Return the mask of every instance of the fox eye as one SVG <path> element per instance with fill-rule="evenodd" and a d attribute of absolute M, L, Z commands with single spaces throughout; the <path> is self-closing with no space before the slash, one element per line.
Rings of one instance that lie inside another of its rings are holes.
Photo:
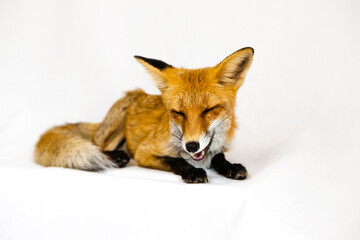
<path fill-rule="evenodd" d="M 219 106 L 218 105 L 214 106 L 215 107 L 205 109 L 202 113 L 204 115 L 209 112 L 213 110 Z"/>
<path fill-rule="evenodd" d="M 179 111 L 171 110 L 171 112 L 181 116 L 185 118 L 185 114 L 183 112 Z"/>

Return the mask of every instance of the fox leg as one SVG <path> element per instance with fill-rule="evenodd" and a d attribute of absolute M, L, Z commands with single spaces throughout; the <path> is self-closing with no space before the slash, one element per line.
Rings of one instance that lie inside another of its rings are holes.
<path fill-rule="evenodd" d="M 228 178 L 239 180 L 241 180 L 245 179 L 248 175 L 246 168 L 243 165 L 239 164 L 233 164 L 227 161 L 223 153 L 219 153 L 213 157 L 211 165 L 214 170 L 218 172 L 220 174 Z"/>
<path fill-rule="evenodd" d="M 169 166 L 172 172 L 178 175 L 180 175 L 185 183 L 207 183 L 208 181 L 206 173 L 202 168 L 196 168 L 190 164 L 185 161 L 184 159 L 180 158 L 167 157 L 163 157 L 163 162 Z"/>
<path fill-rule="evenodd" d="M 116 163 L 119 168 L 122 168 L 126 166 L 130 160 L 130 158 L 126 153 L 125 151 L 121 150 L 116 150 L 112 151 L 103 151 L 103 153 L 109 157 L 114 163 Z"/>
<path fill-rule="evenodd" d="M 124 147 L 126 141 L 124 138 L 117 146 L 114 150 L 110 151 L 105 151 L 104 149 L 103 153 L 109 157 L 117 166 L 117 167 L 122 168 L 126 166 L 130 160 L 130 158 L 126 151 Z"/>
<path fill-rule="evenodd" d="M 144 144 L 138 148 L 135 154 L 134 158 L 137 164 L 142 167 L 153 168 L 161 170 L 170 171 L 176 174 L 181 176 L 184 182 L 189 183 L 204 183 L 208 182 L 207 176 L 205 171 L 200 168 L 196 168 L 185 161 L 184 159 L 167 156 L 163 156 L 163 155 L 156 151 L 150 151 L 153 150 L 148 147 L 150 146 Z"/>

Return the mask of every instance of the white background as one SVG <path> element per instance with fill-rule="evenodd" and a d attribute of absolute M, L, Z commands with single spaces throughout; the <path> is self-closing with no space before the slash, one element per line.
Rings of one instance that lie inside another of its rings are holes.
<path fill-rule="evenodd" d="M 360 1 L 287 1 L 283 0 L 265 1 L 147 1 L 143 0 L 121 1 L 36 1 L 0 0 L 0 239 L 111 239 L 115 238 L 130 239 L 174 239 L 188 237 L 215 239 L 320 239 L 360 239 L 360 199 Z M 113 103 L 127 90 L 141 88 L 150 93 L 158 93 L 150 78 L 132 56 L 137 55 L 160 59 L 179 67 L 196 68 L 215 65 L 232 52 L 248 45 L 255 49 L 254 62 L 243 87 L 239 90 L 236 109 L 239 125 L 232 150 L 227 154 L 230 161 L 243 163 L 249 170 L 250 178 L 242 182 L 226 180 L 209 170 L 209 185 L 182 185 L 180 178 L 170 173 L 138 168 L 132 162 L 128 168 L 100 173 L 91 173 L 62 169 L 45 169 L 32 163 L 33 147 L 41 133 L 50 127 L 68 122 L 88 121 L 99 123 Z"/>

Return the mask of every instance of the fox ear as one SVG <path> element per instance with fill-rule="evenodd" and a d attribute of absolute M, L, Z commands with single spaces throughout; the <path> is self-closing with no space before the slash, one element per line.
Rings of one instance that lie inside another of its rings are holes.
<path fill-rule="evenodd" d="M 174 67 L 160 60 L 152 59 L 147 58 L 139 56 L 134 56 L 135 59 L 143 65 L 153 78 L 158 88 L 162 91 L 167 87 L 164 70 L 168 68 L 172 68 Z"/>
<path fill-rule="evenodd" d="M 248 47 L 239 50 L 235 52 L 226 58 L 219 64 L 216 67 L 218 71 L 218 83 L 224 86 L 229 86 L 233 87 L 237 89 L 242 85 L 245 79 L 247 73 L 252 63 L 254 52 L 253 48 Z"/>

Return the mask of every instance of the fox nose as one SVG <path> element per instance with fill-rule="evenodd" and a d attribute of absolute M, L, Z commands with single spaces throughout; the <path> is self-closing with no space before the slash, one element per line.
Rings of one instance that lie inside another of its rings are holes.
<path fill-rule="evenodd" d="M 199 148 L 200 147 L 198 142 L 195 142 L 194 141 L 186 143 L 186 149 L 187 151 L 192 153 L 196 152 Z"/>

